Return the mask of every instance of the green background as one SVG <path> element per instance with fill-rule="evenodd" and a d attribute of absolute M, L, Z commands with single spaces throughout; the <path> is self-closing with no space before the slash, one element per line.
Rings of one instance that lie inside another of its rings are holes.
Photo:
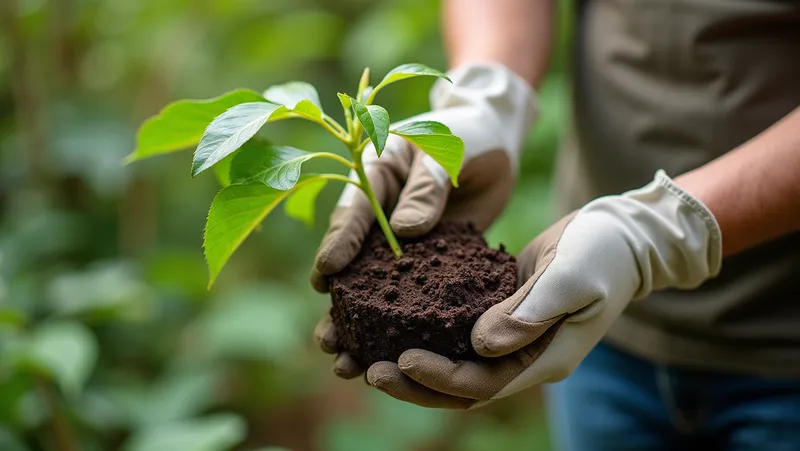
<path fill-rule="evenodd" d="M 376 79 L 395 65 L 416 61 L 444 71 L 447 62 L 440 41 L 440 3 L 432 0 L 102 0 L 6 0 L 0 3 L 0 286 L 0 450 L 308 450 L 341 451 L 549 449 L 542 397 L 536 388 L 471 413 L 430 410 L 399 402 L 367 387 L 361 380 L 343 381 L 331 375 L 331 358 L 316 349 L 310 334 L 329 301 L 309 288 L 306 275 L 341 185 L 329 184 L 319 198 L 316 227 L 309 228 L 276 211 L 233 257 L 210 292 L 201 248 L 203 224 L 217 185 L 211 172 L 194 179 L 189 176 L 191 152 L 187 151 L 124 166 L 120 160 L 134 149 L 137 125 L 168 103 L 181 98 L 209 98 L 240 86 L 257 90 L 290 80 L 305 80 L 317 86 L 327 111 L 339 111 L 336 91 L 354 92 L 362 68 L 369 65 Z M 553 67 L 539 94 L 543 112 L 527 142 L 514 195 L 504 215 L 488 233 L 488 240 L 517 252 L 552 220 L 548 210 L 553 159 L 567 111 L 565 70 L 571 17 L 562 3 Z M 344 151 L 322 129 L 302 121 L 283 121 L 264 128 L 271 141 L 311 150 Z M 386 89 L 380 101 L 397 120 L 426 110 L 430 78 L 410 80 Z M 311 162 L 312 169 L 342 170 L 333 163 Z"/>

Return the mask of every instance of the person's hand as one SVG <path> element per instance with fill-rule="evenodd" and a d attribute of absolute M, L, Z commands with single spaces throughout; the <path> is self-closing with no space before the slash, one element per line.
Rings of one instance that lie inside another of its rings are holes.
<path fill-rule="evenodd" d="M 652 183 L 638 190 L 595 200 L 555 224 L 535 239 L 518 257 L 521 288 L 510 298 L 492 307 L 479 318 L 472 331 L 472 344 L 478 354 L 488 358 L 477 361 L 454 361 L 426 350 L 414 349 L 404 352 L 397 363 L 377 362 L 367 372 L 368 383 L 396 398 L 429 407 L 472 408 L 511 394 L 535 384 L 558 381 L 568 376 L 599 341 L 630 301 L 644 298 L 650 291 L 668 288 L 692 289 L 718 273 L 721 265 L 721 239 L 719 227 L 707 208 L 660 171 Z"/>
<path fill-rule="evenodd" d="M 452 84 L 443 79 L 434 84 L 431 93 L 432 111 L 409 119 L 414 121 L 431 120 L 443 123 L 464 141 L 465 153 L 457 190 L 451 187 L 448 175 L 441 166 L 410 143 L 395 135 L 390 135 L 380 159 L 371 145 L 365 149 L 363 156 L 365 171 L 378 200 L 390 215 L 390 226 L 399 237 L 413 237 L 428 233 L 441 219 L 470 221 L 480 231 L 485 230 L 501 212 L 513 188 L 521 145 L 536 114 L 537 108 L 534 92 L 526 82 L 501 65 L 469 64 L 448 72 Z M 374 214 L 365 194 L 348 184 L 331 216 L 329 228 L 319 247 L 311 277 L 312 286 L 319 292 L 328 292 L 329 284 L 326 276 L 339 272 L 357 255 L 374 221 Z M 336 331 L 328 315 L 315 328 L 315 336 L 324 351 L 337 354 L 333 371 L 346 379 L 357 376 L 364 371 L 347 353 L 338 353 Z"/>

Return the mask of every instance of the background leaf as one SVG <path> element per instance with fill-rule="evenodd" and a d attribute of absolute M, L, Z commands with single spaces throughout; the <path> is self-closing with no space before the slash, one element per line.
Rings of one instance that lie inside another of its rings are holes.
<path fill-rule="evenodd" d="M 77 396 L 91 373 L 97 360 L 98 350 L 97 340 L 90 330 L 78 322 L 50 322 L 42 325 L 33 331 L 28 344 L 29 358 L 50 373 L 67 396 Z"/>
<path fill-rule="evenodd" d="M 385 109 L 377 105 L 370 105 L 366 106 L 352 98 L 351 102 L 354 108 L 355 113 L 375 147 L 378 156 L 380 156 L 385 146 L 389 131 L 389 125 L 390 121 L 388 113 Z"/>
<path fill-rule="evenodd" d="M 27 451 L 30 449 L 22 443 L 23 442 L 8 429 L 0 425 L 0 450 L 7 451 Z"/>
<path fill-rule="evenodd" d="M 224 94 L 218 97 L 206 100 L 180 100 L 167 106 L 157 115 L 144 122 L 140 128 L 137 137 L 137 146 L 134 152 L 128 156 L 128 161 L 134 161 L 153 156 L 185 149 L 198 144 L 206 128 L 216 117 L 232 107 L 243 103 L 265 101 L 264 97 L 253 91 L 242 89 Z"/>
<path fill-rule="evenodd" d="M 128 426 L 136 428 L 186 419 L 198 414 L 214 404 L 219 396 L 217 389 L 220 379 L 220 373 L 212 368 L 201 367 L 171 372 L 158 380 L 146 383 L 120 383 L 97 391 L 99 396 L 118 409 L 118 414 Z"/>
<path fill-rule="evenodd" d="M 328 180 L 320 179 L 309 183 L 294 191 L 284 204 L 284 208 L 287 215 L 303 222 L 310 228 L 314 226 L 316 205 L 315 204 L 316 199 L 321 190 L 326 186 Z"/>
<path fill-rule="evenodd" d="M 457 187 L 459 174 L 464 154 L 464 145 L 461 139 L 451 134 L 449 128 L 443 124 L 433 121 L 421 121 L 404 124 L 390 131 L 395 134 L 401 136 L 414 144 L 431 157 L 444 168 L 450 177 L 452 184 Z"/>
<path fill-rule="evenodd" d="M 208 451 L 229 450 L 244 439 L 246 431 L 246 425 L 239 417 L 231 414 L 217 414 L 197 419 L 159 424 L 137 431 L 124 446 L 124 451 Z"/>
<path fill-rule="evenodd" d="M 279 190 L 288 190 L 295 186 L 300 177 L 302 164 L 317 155 L 316 154 L 292 147 L 271 145 L 256 140 L 252 140 L 243 146 L 231 164 L 230 177 L 233 184 L 261 183 Z"/>
<path fill-rule="evenodd" d="M 421 64 L 413 63 L 408 64 L 404 64 L 396 67 L 386 74 L 383 80 L 375 87 L 375 91 L 381 89 L 387 85 L 404 79 L 423 76 L 432 76 L 445 79 L 450 81 L 446 74 Z"/>
<path fill-rule="evenodd" d="M 303 352 L 306 334 L 303 332 L 304 302 L 305 293 L 298 291 L 293 287 L 285 287 L 272 284 L 258 284 L 227 294 L 200 319 L 195 332 L 204 349 L 216 358 L 243 359 L 256 361 L 277 362 L 294 352 Z"/>
<path fill-rule="evenodd" d="M 271 102 L 283 105 L 290 109 L 294 109 L 299 102 L 303 100 L 307 100 L 321 111 L 322 107 L 318 92 L 314 86 L 305 82 L 294 81 L 269 87 L 264 93 L 264 97 Z"/>
<path fill-rule="evenodd" d="M 251 102 L 235 106 L 213 120 L 204 133 L 194 155 L 192 166 L 192 176 L 195 176 L 212 166 L 236 150 L 256 134 L 261 127 L 267 122 L 272 114 L 282 106 L 266 102 Z"/>
<path fill-rule="evenodd" d="M 4 306 L 0 306 L 0 328 L 5 327 L 11 327 L 16 328 L 21 326 L 25 324 L 26 320 L 26 316 L 20 311 L 9 307 Z"/>

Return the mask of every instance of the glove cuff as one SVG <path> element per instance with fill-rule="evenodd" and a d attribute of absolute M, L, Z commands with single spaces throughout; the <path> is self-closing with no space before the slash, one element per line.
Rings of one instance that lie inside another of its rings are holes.
<path fill-rule="evenodd" d="M 512 157 L 512 163 L 516 169 L 524 140 L 539 114 L 539 101 L 535 90 L 523 79 L 511 70 L 500 64 L 474 61 L 466 63 L 450 70 L 447 74 L 452 83 L 442 79 L 437 80 L 431 89 L 430 102 L 433 111 L 444 109 L 466 107 L 480 110 L 488 130 L 497 134 L 505 149 Z"/>
<path fill-rule="evenodd" d="M 648 246 L 639 249 L 637 257 L 643 280 L 642 286 L 635 297 L 637 299 L 645 296 L 652 290 L 668 288 L 694 289 L 707 279 L 717 276 L 721 268 L 722 256 L 722 243 L 719 225 L 710 210 L 701 202 L 675 183 L 663 170 L 659 170 L 651 183 L 642 188 L 625 193 L 621 196 L 638 204 L 636 218 L 647 237 Z"/>

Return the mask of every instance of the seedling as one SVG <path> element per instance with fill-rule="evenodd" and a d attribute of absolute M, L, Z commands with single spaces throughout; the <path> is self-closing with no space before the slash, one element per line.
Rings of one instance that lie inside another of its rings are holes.
<path fill-rule="evenodd" d="M 464 154 L 464 143 L 443 124 L 432 121 L 415 121 L 392 125 L 387 110 L 373 103 L 377 93 L 390 84 L 410 77 L 429 76 L 447 79 L 445 74 L 420 64 L 404 64 L 393 69 L 374 87 L 369 87 L 369 69 L 364 70 L 355 97 L 340 92 L 338 97 L 344 111 L 345 125 L 340 124 L 324 112 L 316 89 L 308 83 L 295 81 L 270 87 L 262 94 L 247 89 L 239 89 L 209 100 L 182 100 L 168 105 L 157 115 L 147 120 L 139 129 L 137 148 L 126 160 L 131 162 L 196 146 L 191 171 L 193 177 L 213 167 L 222 186 L 212 202 L 205 229 L 204 248 L 210 274 L 209 288 L 229 258 L 247 237 L 281 201 L 285 200 L 285 213 L 307 223 L 313 223 L 314 201 L 329 180 L 350 183 L 361 189 L 369 200 L 379 224 L 395 256 L 402 256 L 401 248 L 367 178 L 362 161 L 363 150 L 371 142 L 380 158 L 390 133 L 401 136 L 429 155 L 444 168 L 455 187 Z M 347 147 L 350 158 L 328 152 L 313 152 L 267 142 L 255 134 L 267 123 L 291 118 L 304 119 L 317 124 Z M 338 162 L 352 170 L 357 177 L 352 178 L 337 174 L 302 174 L 302 163 L 315 158 L 327 158 Z"/>

